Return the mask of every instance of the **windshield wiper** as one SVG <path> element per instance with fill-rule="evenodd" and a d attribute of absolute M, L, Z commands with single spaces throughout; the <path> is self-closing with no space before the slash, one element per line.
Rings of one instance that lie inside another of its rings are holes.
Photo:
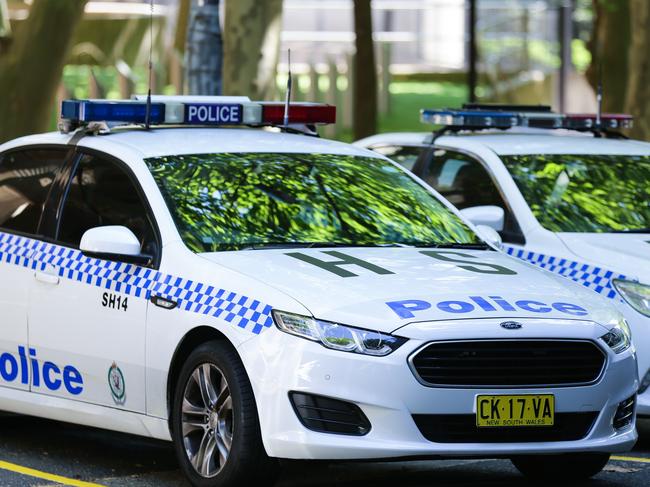
<path fill-rule="evenodd" d="M 394 247 L 409 247 L 412 245 L 397 242 L 385 243 L 352 243 L 330 242 L 314 242 L 309 246 L 313 248 L 334 247 L 377 247 L 381 248 Z"/>
<path fill-rule="evenodd" d="M 640 228 L 642 229 L 638 229 L 618 230 L 613 230 L 610 232 L 615 233 L 641 233 L 639 234 L 646 233 L 650 233 L 650 228 Z"/>
<path fill-rule="evenodd" d="M 254 250 L 271 249 L 275 248 L 279 249 L 286 248 L 316 248 L 339 247 L 398 247 L 411 246 L 406 244 L 396 243 L 377 244 L 363 243 L 328 242 L 286 242 L 279 241 L 275 242 L 262 242 L 246 243 L 236 247 L 239 250 Z"/>
<path fill-rule="evenodd" d="M 272 249 L 295 248 L 313 248 L 356 247 L 379 248 L 411 247 L 432 248 L 467 249 L 476 250 L 489 250 L 492 248 L 484 243 L 433 242 L 399 242 L 377 243 L 358 243 L 318 241 L 314 242 L 297 242 L 270 241 L 266 242 L 256 242 L 228 245 L 234 250 L 257 250 Z"/>
<path fill-rule="evenodd" d="M 491 247 L 485 243 L 470 243 L 448 242 L 444 242 L 438 243 L 434 242 L 430 243 L 421 242 L 411 244 L 416 247 L 435 248 L 463 249 L 478 250 L 492 250 L 492 247 Z"/>
<path fill-rule="evenodd" d="M 309 243 L 297 242 L 283 242 L 280 241 L 276 242 L 256 242 L 237 244 L 232 244 L 231 247 L 235 250 L 252 250 L 271 249 L 275 248 L 279 249 L 286 248 L 305 247 L 309 247 Z"/>

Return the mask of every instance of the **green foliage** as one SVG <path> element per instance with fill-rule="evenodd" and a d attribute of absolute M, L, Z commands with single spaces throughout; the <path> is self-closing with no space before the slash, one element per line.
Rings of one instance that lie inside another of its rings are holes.
<path fill-rule="evenodd" d="M 380 118 L 380 132 L 403 131 L 417 131 L 430 130 L 430 125 L 420 123 L 419 117 L 421 108 L 451 107 L 459 107 L 468 100 L 468 90 L 465 84 L 446 82 L 392 82 L 389 88 L 391 99 L 391 112 Z"/>
<path fill-rule="evenodd" d="M 573 39 L 571 42 L 572 62 L 577 71 L 584 74 L 591 63 L 592 59 L 592 55 L 584 41 L 579 39 Z"/>
<path fill-rule="evenodd" d="M 507 55 L 516 56 L 520 56 L 523 50 L 527 49 L 527 56 L 529 60 L 543 67 L 554 69 L 560 67 L 559 47 L 559 43 L 545 40 L 533 39 L 526 40 L 520 37 L 501 37 L 497 39 L 481 39 L 480 44 L 480 55 L 488 62 Z"/>
<path fill-rule="evenodd" d="M 66 88 L 74 98 L 84 99 L 89 97 L 89 88 L 88 81 L 90 76 L 91 70 L 97 81 L 103 93 L 104 98 L 113 99 L 121 99 L 119 88 L 119 77 L 117 69 L 111 66 L 66 65 L 63 71 L 63 83 Z M 146 67 L 138 67 L 133 69 L 132 75 L 135 83 L 134 92 L 140 94 L 146 93 L 148 86 L 148 72 Z"/>
<path fill-rule="evenodd" d="M 536 217 L 545 228 L 557 232 L 604 232 L 646 229 L 650 227 L 650 156 L 590 155 L 517 155 L 501 157 Z"/>
<path fill-rule="evenodd" d="M 559 54 L 559 43 L 542 40 L 528 40 L 527 42 L 522 39 L 517 37 L 511 38 L 503 38 L 496 40 L 481 40 L 481 46 L 482 54 L 488 59 L 504 56 L 509 53 L 514 56 L 520 55 L 523 49 L 527 49 L 527 56 L 530 61 L 543 68 L 550 69 L 556 69 L 560 67 L 561 62 Z M 574 66 L 579 72 L 584 73 L 591 62 L 591 53 L 587 48 L 586 41 L 579 39 L 573 39 L 571 43 L 572 59 Z"/>
<path fill-rule="evenodd" d="M 223 153 L 152 158 L 146 161 L 164 195 L 186 245 L 195 252 L 228 250 L 266 244 L 316 243 L 329 242 L 340 244 L 376 246 L 384 244 L 450 242 L 475 243 L 477 238 L 468 227 L 421 186 L 400 169 L 382 159 L 339 155 L 319 154 Z"/>

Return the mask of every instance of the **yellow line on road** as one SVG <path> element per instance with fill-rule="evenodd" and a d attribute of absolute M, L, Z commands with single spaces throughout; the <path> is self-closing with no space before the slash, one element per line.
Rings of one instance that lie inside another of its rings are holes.
<path fill-rule="evenodd" d="M 0 469 L 6 470 L 17 473 L 38 478 L 55 482 L 60 484 L 78 487 L 102 487 L 100 484 L 92 483 L 64 477 L 57 475 L 18 465 L 4 461 L 0 461 Z"/>
<path fill-rule="evenodd" d="M 650 458 L 637 457 L 619 456 L 613 456 L 612 455 L 611 460 L 620 461 L 631 462 L 646 463 L 650 463 Z"/>

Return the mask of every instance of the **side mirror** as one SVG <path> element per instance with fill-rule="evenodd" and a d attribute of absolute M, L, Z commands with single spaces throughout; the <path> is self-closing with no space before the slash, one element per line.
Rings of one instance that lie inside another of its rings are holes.
<path fill-rule="evenodd" d="M 142 254 L 140 243 L 132 231 L 123 226 L 103 226 L 89 229 L 83 234 L 80 245 L 80 250 L 85 256 L 98 258 L 106 260 L 119 261 L 143 265 L 149 264 L 152 260 L 152 256 Z"/>
<path fill-rule="evenodd" d="M 477 230 L 480 237 L 487 242 L 500 249 L 502 248 L 502 241 L 501 237 L 498 232 L 491 227 L 484 225 L 477 225 Z"/>
<path fill-rule="evenodd" d="M 505 214 L 504 210 L 497 206 L 487 205 L 485 206 L 479 206 L 471 207 L 460 210 L 461 214 L 470 221 L 477 226 L 481 226 L 482 225 L 490 227 L 498 232 L 503 230 Z"/>

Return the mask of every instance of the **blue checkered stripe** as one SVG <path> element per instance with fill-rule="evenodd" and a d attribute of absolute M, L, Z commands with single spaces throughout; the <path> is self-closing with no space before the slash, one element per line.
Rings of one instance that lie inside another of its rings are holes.
<path fill-rule="evenodd" d="M 519 248 L 508 246 L 504 246 L 504 250 L 510 255 L 526 261 L 545 269 L 571 279 L 596 292 L 608 298 L 613 299 L 618 295 L 612 285 L 612 279 L 625 279 L 625 275 L 619 274 L 597 266 L 593 266 L 566 259 L 528 251 Z"/>
<path fill-rule="evenodd" d="M 220 318 L 241 328 L 247 328 L 253 333 L 258 334 L 273 324 L 271 313 L 272 307 L 257 300 L 231 291 L 174 276 L 166 275 L 156 280 L 152 290 L 154 294 L 177 302 L 180 309 L 187 311 Z"/>
<path fill-rule="evenodd" d="M 127 295 L 149 300 L 152 294 L 176 301 L 180 310 L 221 318 L 228 323 L 258 334 L 273 324 L 270 305 L 244 295 L 215 286 L 201 283 L 130 264 L 106 261 L 85 256 L 80 251 L 19 236 L 0 232 L 0 263 L 10 264 L 43 271 L 50 265 L 54 267 L 60 277 Z"/>

